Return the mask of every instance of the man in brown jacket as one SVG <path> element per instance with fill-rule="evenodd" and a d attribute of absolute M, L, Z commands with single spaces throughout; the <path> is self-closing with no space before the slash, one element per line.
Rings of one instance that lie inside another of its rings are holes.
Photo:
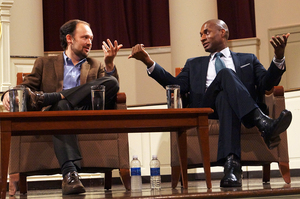
<path fill-rule="evenodd" d="M 44 107 L 50 105 L 46 110 L 82 110 L 91 109 L 91 86 L 100 84 L 105 85 L 105 108 L 110 109 L 114 108 L 116 95 L 119 89 L 118 82 L 118 73 L 113 61 L 119 50 L 122 46 L 115 41 L 113 45 L 110 39 L 103 43 L 102 47 L 104 52 L 104 64 L 92 58 L 87 58 L 92 46 L 93 34 L 88 23 L 80 20 L 70 20 L 60 27 L 60 35 L 61 45 L 64 51 L 63 53 L 57 56 L 40 57 L 35 62 L 31 74 L 26 76 L 22 85 L 26 86 L 30 97 L 30 104 L 29 110 L 40 110 Z M 78 176 L 77 169 L 80 169 L 80 160 L 82 159 L 78 145 L 77 135 L 59 135 L 53 137 L 55 153 L 61 167 L 63 177 L 62 190 L 62 194 L 76 194 L 85 192 L 85 188 L 80 181 Z M 9 111 L 9 100 L 8 93 L 3 94 L 3 105 Z"/>

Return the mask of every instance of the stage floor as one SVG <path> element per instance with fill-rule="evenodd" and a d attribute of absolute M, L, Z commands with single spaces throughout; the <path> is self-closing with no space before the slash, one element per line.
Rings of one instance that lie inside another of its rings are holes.
<path fill-rule="evenodd" d="M 193 181 L 189 182 L 189 188 L 186 190 L 180 188 L 180 184 L 176 189 L 171 189 L 171 183 L 162 183 L 162 189 L 158 192 L 151 192 L 150 185 L 148 184 L 143 184 L 143 192 L 127 192 L 122 185 L 113 185 L 111 191 L 104 191 L 103 186 L 97 187 L 86 187 L 87 192 L 85 194 L 77 195 L 62 196 L 60 189 L 36 190 L 29 190 L 27 195 L 20 195 L 18 191 L 15 196 L 8 196 L 8 191 L 6 199 L 15 199 L 63 199 L 69 198 L 76 199 L 90 199 L 113 198 L 245 198 L 249 199 L 254 198 L 258 199 L 267 198 L 277 199 L 290 198 L 300 198 L 300 177 L 293 177 L 291 184 L 285 184 L 282 178 L 271 178 L 271 182 L 266 184 L 262 183 L 261 179 L 243 179 L 243 186 L 240 188 L 228 188 L 224 189 L 219 187 L 219 180 L 212 181 L 212 189 L 207 191 L 205 181 Z"/>

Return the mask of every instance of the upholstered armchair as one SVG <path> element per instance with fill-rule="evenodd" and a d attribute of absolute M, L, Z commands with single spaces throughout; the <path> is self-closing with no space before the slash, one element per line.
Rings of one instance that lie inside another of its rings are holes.
<path fill-rule="evenodd" d="M 291 182 L 290 175 L 289 162 L 287 138 L 287 132 L 280 133 L 281 142 L 277 148 L 270 150 L 267 147 L 260 133 L 256 127 L 246 129 L 242 124 L 241 135 L 241 162 L 242 166 L 262 166 L 263 178 L 263 182 L 267 182 L 270 181 L 270 164 L 273 162 L 277 162 L 282 176 L 285 182 L 289 184 Z M 269 111 L 269 116 L 272 118 L 278 118 L 282 110 L 285 110 L 285 105 L 284 90 L 282 86 L 275 86 L 271 92 L 266 93 L 265 98 L 265 103 L 267 104 Z M 187 130 L 187 146 L 188 168 L 192 168 L 203 167 L 200 148 L 198 141 L 196 129 Z M 219 125 L 218 120 L 209 120 L 209 136 L 210 156 L 211 166 L 222 166 L 217 164 L 217 151 L 218 141 Z M 171 156 L 172 178 L 172 187 L 175 188 L 178 183 L 180 175 L 180 169 L 177 149 L 176 134 L 172 132 L 171 135 Z M 180 71 L 180 69 L 176 69 L 176 76 Z"/>
<path fill-rule="evenodd" d="M 27 184 L 26 177 L 32 175 L 37 175 L 56 174 L 61 172 L 60 167 L 53 150 L 52 136 L 47 135 L 43 136 L 13 136 L 11 142 L 11 146 L 9 168 L 9 195 L 14 195 L 19 184 L 20 193 L 27 193 Z M 112 169 L 119 169 L 121 179 L 126 189 L 130 190 L 129 156 L 128 135 L 127 133 L 115 133 L 113 134 L 82 134 L 78 135 L 79 144 L 83 158 L 81 163 L 82 169 L 80 172 L 85 173 L 85 172 L 92 173 L 96 172 L 105 173 L 105 189 L 111 189 L 112 177 Z M 126 109 L 126 97 L 125 93 L 118 93 L 117 98 L 116 109 Z M 18 79 L 17 84 L 22 83 L 24 74 L 18 73 L 17 77 Z"/>

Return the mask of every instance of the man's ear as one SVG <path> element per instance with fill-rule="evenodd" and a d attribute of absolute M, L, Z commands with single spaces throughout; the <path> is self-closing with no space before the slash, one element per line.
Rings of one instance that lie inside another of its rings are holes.
<path fill-rule="evenodd" d="M 73 38 L 69 33 L 68 35 L 67 33 L 66 38 L 67 43 L 72 43 L 73 42 Z"/>
<path fill-rule="evenodd" d="M 226 30 L 225 29 L 221 29 L 221 33 L 222 37 L 226 37 Z"/>

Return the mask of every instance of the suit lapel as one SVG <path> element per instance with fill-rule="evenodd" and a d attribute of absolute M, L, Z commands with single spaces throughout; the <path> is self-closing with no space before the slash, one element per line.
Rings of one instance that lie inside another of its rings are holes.
<path fill-rule="evenodd" d="M 201 88 L 200 86 L 201 92 L 202 90 L 205 94 L 206 86 L 207 76 L 208 68 L 209 64 L 210 56 L 209 56 L 205 57 L 205 58 L 202 63 L 199 63 L 200 66 L 204 66 L 199 70 L 201 70 L 200 77 L 201 75 L 200 80 L 201 80 L 200 84 Z"/>
<path fill-rule="evenodd" d="M 86 60 L 81 66 L 80 82 L 81 85 L 86 83 L 87 81 L 87 77 L 90 69 L 90 65 Z"/>
<path fill-rule="evenodd" d="M 235 68 L 237 76 L 240 78 L 241 78 L 241 74 L 240 61 L 238 55 L 237 57 L 237 53 L 231 51 L 230 50 L 231 54 Z"/>
<path fill-rule="evenodd" d="M 64 65 L 63 54 L 61 54 L 57 56 L 57 60 L 54 62 L 54 66 L 57 79 L 57 86 L 56 91 L 61 91 L 63 89 L 63 85 L 64 71 Z"/>

